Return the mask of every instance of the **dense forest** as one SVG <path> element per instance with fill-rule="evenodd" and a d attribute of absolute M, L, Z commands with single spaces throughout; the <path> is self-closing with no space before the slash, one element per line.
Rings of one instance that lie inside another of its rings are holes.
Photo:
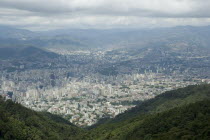
<path fill-rule="evenodd" d="M 180 89 L 166 92 L 152 99 L 140 103 L 134 108 L 120 115 L 113 119 L 106 119 L 88 129 L 79 128 L 58 116 L 43 112 L 35 112 L 9 100 L 6 101 L 2 98 L 0 98 L 0 140 L 49 140 L 66 140 L 70 139 L 77 140 L 103 140 L 107 139 L 114 140 L 163 140 L 177 140 L 181 139 L 190 140 L 194 139 L 197 140 L 205 140 L 210 139 L 210 85 L 195 85 Z"/>
<path fill-rule="evenodd" d="M 0 99 L 0 140 L 41 140 L 41 139 L 45 140 L 49 139 L 50 140 L 55 140 L 72 139 L 76 136 L 80 135 L 80 134 L 83 130 L 74 126 L 67 121 L 55 115 L 53 115 L 49 113 L 36 112 L 26 108 L 19 104 L 15 103 L 14 103 L 10 100 L 4 101 L 1 97 Z"/>

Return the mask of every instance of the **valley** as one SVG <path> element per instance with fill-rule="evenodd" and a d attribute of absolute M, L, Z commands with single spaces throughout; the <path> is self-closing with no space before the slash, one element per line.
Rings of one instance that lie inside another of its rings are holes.
<path fill-rule="evenodd" d="M 21 104 L 28 108 L 38 111 L 44 111 L 59 115 L 74 124 L 81 127 L 85 127 L 93 125 L 103 118 L 112 118 L 134 107 L 143 101 L 150 99 L 167 91 L 191 85 L 206 83 L 210 83 L 210 58 L 207 38 L 206 33 L 208 33 L 208 27 L 187 27 L 167 28 L 151 30 L 119 30 L 63 30 L 52 32 L 53 31 L 38 33 L 8 27 L 8 35 L 0 38 L 5 41 L 0 41 L 0 72 L 0 94 L 5 97 Z M 13 46 L 12 42 L 7 41 L 12 39 L 20 43 Z M 198 36 L 198 32 L 201 38 L 194 40 L 193 39 Z M 182 33 L 189 36 L 184 39 Z"/>

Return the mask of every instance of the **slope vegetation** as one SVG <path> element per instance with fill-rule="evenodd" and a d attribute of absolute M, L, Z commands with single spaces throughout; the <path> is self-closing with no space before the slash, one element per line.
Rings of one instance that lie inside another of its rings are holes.
<path fill-rule="evenodd" d="M 56 140 L 73 139 L 76 135 L 80 135 L 80 133 L 84 130 L 82 130 L 71 124 L 67 121 L 57 116 L 47 113 L 42 113 L 33 111 L 22 106 L 9 100 L 5 102 L 1 97 L 0 100 L 0 140 L 41 140 L 45 140 L 49 139 L 52 140 Z"/>
<path fill-rule="evenodd" d="M 185 107 L 185 106 L 189 107 L 194 103 L 201 102 L 205 100 L 210 100 L 210 85 L 200 85 L 188 86 L 188 87 L 175 90 L 166 92 L 154 98 L 155 99 L 148 100 L 139 104 L 139 105 L 132 109 L 124 113 L 119 115 L 115 118 L 113 119 L 107 120 L 101 124 L 97 125 L 91 130 L 91 134 L 89 135 L 85 135 L 85 137 L 91 136 L 90 137 L 90 139 L 108 139 L 109 136 L 111 140 L 113 134 L 115 139 L 122 139 L 125 138 L 128 133 L 131 135 L 136 133 L 131 133 L 136 129 L 134 128 L 138 127 L 142 125 L 142 123 L 146 125 L 148 124 L 145 124 L 147 119 L 153 117 L 155 121 L 156 116 L 158 121 L 158 115 L 156 114 L 163 114 L 173 109 L 173 111 L 172 112 L 180 109 Z M 175 113 L 170 117 L 175 116 L 176 118 L 176 113 Z M 162 121 L 163 121 L 168 118 L 163 118 Z M 157 125 L 157 127 L 161 127 L 161 125 Z M 203 120 L 204 124 L 206 120 Z M 183 119 L 185 118 L 181 118 L 179 119 Z M 120 136 L 118 137 L 116 138 L 116 136 Z M 209 118 L 209 116 L 206 117 Z"/>
<path fill-rule="evenodd" d="M 65 120 L 49 113 L 37 112 L 31 110 L 11 101 L 5 101 L 0 97 L 0 140 L 9 140 L 13 139 L 20 140 L 66 140 L 70 139 L 77 140 L 174 140 L 185 139 L 206 140 L 210 139 L 210 85 L 204 85 L 197 85 L 167 92 L 152 99 L 144 102 L 140 104 L 136 107 L 118 116 L 114 119 L 107 120 L 103 124 L 97 125 L 89 130 L 85 130 L 77 127 Z"/>

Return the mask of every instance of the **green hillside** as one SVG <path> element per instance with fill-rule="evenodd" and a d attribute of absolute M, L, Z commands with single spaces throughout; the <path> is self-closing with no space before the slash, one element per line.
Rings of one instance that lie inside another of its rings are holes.
<path fill-rule="evenodd" d="M 97 129 L 92 131 L 91 135 L 86 135 L 80 139 L 86 138 L 90 139 L 105 140 L 159 140 L 175 140 L 186 139 L 190 140 L 194 139 L 201 140 L 206 140 L 210 139 L 210 100 L 204 100 L 206 101 L 201 101 L 184 106 L 175 108 L 168 111 L 163 112 L 152 115 L 143 116 L 139 116 L 134 119 L 120 123 L 114 124 L 118 127 L 109 131 L 113 126 L 107 126 L 102 129 Z"/>
<path fill-rule="evenodd" d="M 9 100 L 5 102 L 1 97 L 0 99 L 0 140 L 42 140 L 40 139 L 47 140 L 62 140 L 73 139 L 76 135 L 80 135 L 80 134 L 83 130 L 74 126 L 67 121 L 57 116 L 53 115 L 49 113 L 41 113 L 33 111 L 22 106 Z"/>
<path fill-rule="evenodd" d="M 140 139 L 166 139 L 164 140 L 171 139 L 178 139 L 176 140 L 183 139 L 200 139 L 198 140 L 205 139 L 210 139 L 210 100 L 204 100 L 206 101 L 202 101 L 185 106 L 177 108 L 158 114 L 151 116 L 147 118 L 138 126 L 135 129 L 128 133 L 128 134 L 125 139 L 133 139 L 131 140 Z"/>
<path fill-rule="evenodd" d="M 119 138 L 124 138 L 126 133 L 128 133 L 128 131 L 132 131 L 133 129 L 141 124 L 144 119 L 156 114 L 168 111 L 174 108 L 179 107 L 185 106 L 190 104 L 205 100 L 210 100 L 210 85 L 200 85 L 188 86 L 188 87 L 175 90 L 166 92 L 158 96 L 157 96 L 153 99 L 143 102 L 134 108 L 122 114 L 118 115 L 115 119 L 111 119 L 107 120 L 100 125 L 95 124 L 97 125 L 91 130 L 91 135 L 87 135 L 84 137 L 90 136 L 90 139 L 103 139 L 116 131 L 120 132 L 117 134 L 121 136 L 123 136 Z"/>
<path fill-rule="evenodd" d="M 148 114 L 158 113 L 177 107 L 185 105 L 206 99 L 210 99 L 210 85 L 206 84 L 202 84 L 204 85 L 195 85 L 182 88 L 176 90 L 168 91 L 155 97 L 155 98 L 145 101 L 139 104 L 139 105 L 132 109 L 124 113 L 119 115 L 113 120 L 111 121 L 114 122 L 128 119 L 130 118 L 141 114 L 145 114 L 150 113 Z"/>
<path fill-rule="evenodd" d="M 36 112 L 26 108 L 16 103 L 9 101 L 5 101 L 0 97 L 0 140 L 8 140 L 12 139 L 23 140 L 27 139 L 30 140 L 63 140 L 67 139 L 80 140 L 141 140 L 173 140 L 186 139 L 205 140 L 210 139 L 210 85 L 195 85 L 180 89 L 167 92 L 160 95 L 150 100 L 143 102 L 136 107 L 118 116 L 114 119 L 109 120 L 100 125 L 96 125 L 96 127 L 89 130 L 78 128 L 60 117 L 47 113 Z"/>

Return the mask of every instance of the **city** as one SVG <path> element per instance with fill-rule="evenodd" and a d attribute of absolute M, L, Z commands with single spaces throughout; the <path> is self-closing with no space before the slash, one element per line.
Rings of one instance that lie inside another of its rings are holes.
<path fill-rule="evenodd" d="M 76 0 L 0 0 L 0 140 L 210 140 L 210 7 L 210 0 Z"/>
<path fill-rule="evenodd" d="M 147 53 L 139 54 L 136 56 L 125 57 L 128 59 L 123 60 L 124 54 L 129 55 L 129 52 L 127 52 L 120 50 L 113 50 L 113 52 L 119 51 L 124 53 L 121 53 L 114 54 L 109 51 L 96 51 L 87 53 L 87 51 L 80 51 L 61 53 L 61 55 L 56 61 L 59 63 L 51 64 L 35 69 L 28 69 L 22 70 L 23 66 L 21 65 L 19 69 L 13 72 L 9 72 L 3 71 L 1 74 L 1 88 L 0 93 L 8 98 L 36 111 L 45 111 L 59 115 L 76 125 L 82 127 L 90 126 L 94 124 L 99 120 L 103 118 L 112 118 L 121 113 L 133 107 L 140 102 L 154 97 L 164 92 L 179 88 L 202 83 L 210 83 L 210 78 L 209 78 L 206 73 L 199 72 L 204 69 L 195 69 L 193 63 L 191 63 L 192 67 L 186 66 L 177 62 L 177 58 L 181 59 L 180 55 L 186 55 L 181 53 L 178 55 L 173 57 L 169 60 L 166 56 L 164 61 L 161 56 L 156 58 L 155 60 L 149 59 L 145 64 L 143 63 L 135 62 L 137 58 L 145 59 Z M 123 62 L 127 62 L 128 60 L 135 64 L 130 65 L 129 69 L 123 64 L 120 65 L 115 63 Z M 210 60 L 208 54 L 207 56 L 199 58 L 208 60 L 198 65 L 204 65 L 209 64 Z M 189 62 L 198 57 L 196 53 L 192 53 L 188 58 Z M 110 66 L 117 69 L 116 70 L 110 69 Z M 115 72 L 120 66 L 120 71 Z M 195 65 L 198 63 L 194 60 Z M 167 61 L 173 61 L 171 63 Z"/>

